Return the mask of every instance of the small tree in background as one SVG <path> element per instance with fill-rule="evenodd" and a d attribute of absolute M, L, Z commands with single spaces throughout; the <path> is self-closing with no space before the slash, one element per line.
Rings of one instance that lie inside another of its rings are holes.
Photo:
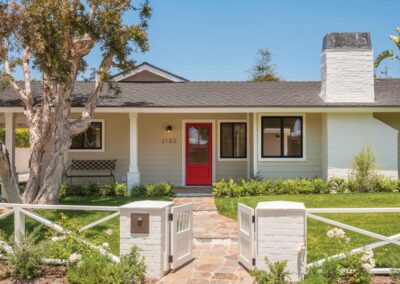
<path fill-rule="evenodd" d="M 374 187 L 379 176 L 377 172 L 377 165 L 375 157 L 373 150 L 369 147 L 365 147 L 355 156 L 353 161 L 352 168 L 349 179 L 350 183 L 354 188 L 353 191 L 362 192 L 369 192 L 374 190 Z"/>
<path fill-rule="evenodd" d="M 257 52 L 257 57 L 255 65 L 249 70 L 250 74 L 250 81 L 256 82 L 271 81 L 278 81 L 280 80 L 279 76 L 275 73 L 275 65 L 272 64 L 272 54 L 268 48 L 263 48 L 265 49 L 259 49 Z"/>

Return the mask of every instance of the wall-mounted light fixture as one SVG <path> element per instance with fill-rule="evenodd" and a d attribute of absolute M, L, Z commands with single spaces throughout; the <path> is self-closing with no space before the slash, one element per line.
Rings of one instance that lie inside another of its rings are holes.
<path fill-rule="evenodd" d="M 166 130 L 167 134 L 168 133 L 172 132 L 173 128 L 171 125 L 168 125 L 165 130 Z"/>

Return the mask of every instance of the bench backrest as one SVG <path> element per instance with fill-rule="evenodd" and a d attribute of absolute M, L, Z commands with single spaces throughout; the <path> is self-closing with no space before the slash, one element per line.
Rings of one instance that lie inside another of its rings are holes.
<path fill-rule="evenodd" d="M 73 170 L 92 170 L 90 171 L 99 170 L 115 170 L 116 164 L 116 160 L 72 160 L 72 163 L 70 169 Z"/>

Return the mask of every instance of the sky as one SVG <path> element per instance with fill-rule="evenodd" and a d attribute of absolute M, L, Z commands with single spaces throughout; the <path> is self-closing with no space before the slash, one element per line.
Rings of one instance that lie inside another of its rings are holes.
<path fill-rule="evenodd" d="M 323 36 L 329 32 L 370 32 L 375 55 L 388 48 L 396 48 L 388 38 L 388 34 L 396 34 L 395 28 L 400 26 L 400 0 L 284 0 L 276 1 L 200 0 L 195 1 L 173 0 L 152 0 L 153 16 L 149 23 L 150 50 L 145 54 L 137 54 L 133 56 L 138 63 L 145 61 L 193 81 L 221 80 L 228 81 L 246 80 L 250 77 L 248 71 L 254 64 L 258 48 L 268 47 L 273 55 L 273 62 L 279 75 L 285 80 L 303 81 L 308 80 L 320 80 L 320 55 Z M 390 77 L 400 76 L 400 63 L 387 63 Z"/>

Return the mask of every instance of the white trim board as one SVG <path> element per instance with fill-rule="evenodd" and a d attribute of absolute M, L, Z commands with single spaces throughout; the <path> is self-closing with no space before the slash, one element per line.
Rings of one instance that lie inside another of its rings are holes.
<path fill-rule="evenodd" d="M 343 113 L 367 113 L 384 112 L 391 113 L 400 112 L 400 107 L 285 107 L 210 107 L 104 107 L 98 106 L 96 109 L 96 113 L 129 113 L 133 112 L 140 113 L 234 113 L 248 113 L 249 111 L 253 112 L 268 113 Z M 24 107 L 0 107 L 0 113 L 7 113 L 13 112 L 17 113 L 24 113 Z M 71 113 L 80 113 L 85 109 L 82 107 L 71 107 Z"/>
<path fill-rule="evenodd" d="M 172 82 L 186 82 L 183 79 L 161 70 L 149 65 L 150 64 L 143 63 L 143 64 L 123 74 L 117 76 L 112 80 L 117 81 L 121 81 L 134 75 L 140 73 L 144 71 L 147 71 L 161 77 L 171 81 Z"/>
<path fill-rule="evenodd" d="M 212 183 L 216 182 L 216 148 L 215 150 L 216 144 L 216 137 L 215 120 L 203 119 L 182 119 L 182 123 L 181 125 L 182 129 L 181 133 L 182 137 L 181 142 L 182 140 L 182 168 L 181 172 L 182 176 L 182 186 L 186 186 L 186 151 L 186 132 L 185 134 L 186 128 L 186 123 L 211 123 L 212 125 Z"/>
<path fill-rule="evenodd" d="M 105 152 L 106 147 L 105 142 L 105 134 L 106 136 L 105 127 L 105 119 L 92 119 L 91 122 L 101 122 L 102 124 L 102 138 L 101 136 L 102 142 L 102 148 L 100 149 L 69 149 L 70 154 L 71 153 L 78 152 L 90 153 L 94 153 Z"/>

